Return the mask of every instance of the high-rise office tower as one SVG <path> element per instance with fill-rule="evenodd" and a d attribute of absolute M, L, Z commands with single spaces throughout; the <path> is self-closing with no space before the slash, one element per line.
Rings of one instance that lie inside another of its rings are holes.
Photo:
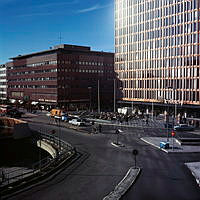
<path fill-rule="evenodd" d="M 123 84 L 123 100 L 129 102 L 133 101 L 142 102 L 158 102 L 171 101 L 171 103 L 200 105 L 200 43 L 200 0 L 115 0 L 115 70 L 119 78 Z"/>

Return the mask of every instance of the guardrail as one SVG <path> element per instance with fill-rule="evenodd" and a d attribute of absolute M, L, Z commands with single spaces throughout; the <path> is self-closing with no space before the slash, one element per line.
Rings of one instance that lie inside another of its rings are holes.
<path fill-rule="evenodd" d="M 2 168 L 0 170 L 0 190 L 2 186 L 3 187 L 7 186 L 14 183 L 26 178 L 31 177 L 37 174 L 40 175 L 44 172 L 45 174 L 49 170 L 56 166 L 58 166 L 58 163 L 62 162 L 64 160 L 69 158 L 75 154 L 76 152 L 75 148 L 68 143 L 63 141 L 56 137 L 48 134 L 42 132 L 42 131 L 38 134 L 39 138 L 38 139 L 48 142 L 50 144 L 56 149 L 57 153 L 55 158 L 51 158 L 51 156 L 45 157 L 47 158 L 42 159 L 37 162 L 33 164 L 28 168 L 18 169 L 11 171 L 7 171 Z"/>

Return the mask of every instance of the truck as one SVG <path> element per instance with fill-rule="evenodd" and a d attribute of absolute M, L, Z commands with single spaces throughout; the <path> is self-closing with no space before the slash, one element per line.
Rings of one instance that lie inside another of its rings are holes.
<path fill-rule="evenodd" d="M 50 116 L 54 118 L 61 118 L 65 113 L 64 114 L 63 110 L 59 109 L 52 109 L 50 112 Z"/>

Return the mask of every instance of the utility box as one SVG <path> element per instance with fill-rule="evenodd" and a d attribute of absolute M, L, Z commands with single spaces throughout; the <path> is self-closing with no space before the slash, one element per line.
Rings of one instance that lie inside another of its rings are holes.
<path fill-rule="evenodd" d="M 167 149 L 169 149 L 169 142 L 160 142 L 160 148 Z"/>

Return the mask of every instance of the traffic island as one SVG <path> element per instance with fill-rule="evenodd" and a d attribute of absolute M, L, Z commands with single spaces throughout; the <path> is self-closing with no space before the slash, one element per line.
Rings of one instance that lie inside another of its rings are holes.
<path fill-rule="evenodd" d="M 199 153 L 200 151 L 200 145 L 181 145 L 179 141 L 175 138 L 168 138 L 168 139 L 165 137 L 141 137 L 143 138 L 139 138 L 146 143 L 147 143 L 167 153 Z M 161 148 L 161 143 L 169 143 L 169 148 Z"/>
<path fill-rule="evenodd" d="M 185 164 L 190 170 L 192 174 L 195 178 L 198 185 L 200 186 L 200 162 L 192 162 L 190 163 L 185 163 Z"/>
<path fill-rule="evenodd" d="M 128 171 L 124 178 L 121 180 L 119 184 L 115 187 L 113 191 L 108 194 L 108 195 L 103 198 L 103 200 L 119 200 L 128 190 L 136 180 L 139 175 L 141 171 L 141 170 L 142 169 L 138 168 L 131 167 Z"/>
<path fill-rule="evenodd" d="M 112 145 L 119 148 L 125 147 L 125 145 L 119 142 L 111 142 L 111 146 Z"/>

